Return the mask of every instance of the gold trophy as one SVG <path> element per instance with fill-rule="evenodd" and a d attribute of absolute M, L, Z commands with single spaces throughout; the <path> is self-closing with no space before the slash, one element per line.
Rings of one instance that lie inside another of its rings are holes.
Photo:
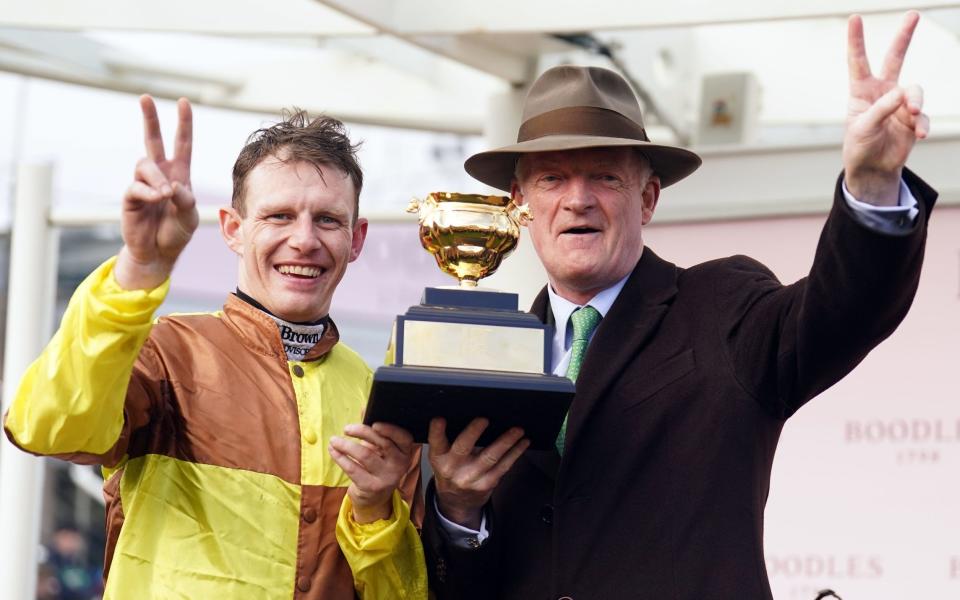
<path fill-rule="evenodd" d="M 496 271 L 503 259 L 513 251 L 519 239 L 521 225 L 525 225 L 530 218 L 529 206 L 516 206 L 509 197 L 451 193 L 431 193 L 423 200 L 413 199 L 407 209 L 407 213 L 418 213 L 420 222 L 419 235 L 422 246 L 434 256 L 441 270 L 457 278 L 461 288 L 476 288 L 478 280 Z"/>
<path fill-rule="evenodd" d="M 532 218 L 527 206 L 516 206 L 509 197 L 437 192 L 411 202 L 406 211 L 419 213 L 419 237 L 424 248 L 433 254 L 441 270 L 457 278 L 460 285 L 425 289 L 420 305 L 414 306 L 395 320 L 386 365 L 376 371 L 364 422 L 388 421 L 407 428 L 420 443 L 426 441 L 430 418 L 445 417 L 450 439 L 475 417 L 486 417 L 491 422 L 479 443 L 485 445 L 512 426 L 523 427 L 534 448 L 551 449 L 573 396 L 574 386 L 570 380 L 550 374 L 553 328 L 529 313 L 518 311 L 518 295 L 478 287 L 478 280 L 493 273 L 518 242 L 521 226 Z"/>

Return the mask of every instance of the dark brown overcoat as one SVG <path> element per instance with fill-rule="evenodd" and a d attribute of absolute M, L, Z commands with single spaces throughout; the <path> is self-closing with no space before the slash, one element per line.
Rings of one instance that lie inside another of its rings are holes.
<path fill-rule="evenodd" d="M 764 265 L 744 256 L 729 257 L 682 269 L 646 250 L 591 342 L 578 379 L 562 461 L 556 453 L 528 451 L 500 483 L 488 511 L 490 538 L 479 549 L 463 550 L 451 545 L 437 524 L 430 495 L 424 537 L 431 584 L 439 599 L 553 599 L 758 600 L 771 598 L 763 551 L 763 523 L 773 458 L 783 423 L 802 405 L 850 372 L 905 317 L 918 285 L 929 214 L 937 194 L 920 179 L 905 171 L 905 178 L 920 206 L 915 225 L 903 234 L 882 234 L 860 224 L 852 215 L 837 183 L 833 208 L 823 230 L 809 276 L 784 287 Z M 544 289 L 531 310 L 545 320 L 551 315 Z"/>

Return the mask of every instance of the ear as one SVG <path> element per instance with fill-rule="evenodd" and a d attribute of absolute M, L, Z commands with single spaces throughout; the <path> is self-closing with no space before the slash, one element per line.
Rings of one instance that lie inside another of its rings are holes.
<path fill-rule="evenodd" d="M 652 220 L 661 190 L 661 183 L 658 175 L 650 175 L 642 193 L 642 225 L 646 225 Z"/>
<path fill-rule="evenodd" d="M 510 192 L 511 198 L 516 205 L 522 205 L 524 201 L 523 194 L 520 187 L 517 179 L 513 178 L 511 182 Z"/>
<path fill-rule="evenodd" d="M 359 218 L 353 228 L 351 246 L 351 252 L 349 262 L 355 261 L 359 256 L 363 247 L 368 227 L 368 221 L 364 218 Z"/>
<path fill-rule="evenodd" d="M 242 257 L 243 253 L 243 233 L 241 225 L 242 219 L 236 210 L 231 207 L 224 207 L 219 210 L 219 223 L 222 236 L 226 244 L 233 252 Z"/>

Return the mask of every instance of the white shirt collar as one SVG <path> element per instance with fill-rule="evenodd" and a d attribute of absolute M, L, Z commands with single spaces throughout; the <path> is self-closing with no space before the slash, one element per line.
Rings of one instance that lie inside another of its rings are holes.
<path fill-rule="evenodd" d="M 578 305 L 559 296 L 549 283 L 547 289 L 550 307 L 554 317 L 555 328 L 553 337 L 551 361 L 552 372 L 562 376 L 565 372 L 569 363 L 570 347 L 572 343 L 572 326 L 570 322 L 570 315 L 577 309 L 587 304 L 593 307 L 600 313 L 601 317 L 605 317 L 616 300 L 633 271 L 609 287 L 599 292 L 584 305 Z"/>
<path fill-rule="evenodd" d="M 554 345 L 554 361 L 557 360 L 557 352 L 561 355 L 568 350 L 571 342 L 572 331 L 568 331 L 569 319 L 572 313 L 577 309 L 588 304 L 597 310 L 604 318 L 621 291 L 630 275 L 628 274 L 613 285 L 603 290 L 597 294 L 584 305 L 578 305 L 558 295 L 549 284 L 547 289 L 550 303 L 555 322 Z"/>

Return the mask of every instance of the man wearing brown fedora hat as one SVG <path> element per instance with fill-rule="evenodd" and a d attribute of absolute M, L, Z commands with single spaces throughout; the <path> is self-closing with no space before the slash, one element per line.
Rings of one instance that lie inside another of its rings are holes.
<path fill-rule="evenodd" d="M 937 193 L 903 167 L 914 144 L 929 131 L 919 88 L 901 88 L 896 81 L 919 15 L 908 13 L 878 76 L 870 74 L 859 16 L 849 20 L 850 107 L 843 147 L 843 170 L 809 276 L 786 287 L 762 264 L 743 256 L 720 259 L 684 269 L 664 260 L 643 245 L 641 230 L 652 219 L 661 189 L 691 174 L 701 162 L 693 152 L 649 142 L 636 98 L 620 75 L 600 68 L 560 67 L 547 71 L 530 87 L 517 144 L 473 156 L 465 162 L 468 173 L 532 206 L 531 238 L 550 280 L 531 310 L 556 328 L 554 372 L 575 380 L 577 392 L 555 452 L 529 451 L 521 430 L 509 431 L 485 449 L 473 449 L 486 422 L 478 418 L 451 443 L 441 419 L 431 423 L 430 458 L 435 474 L 428 491 L 424 537 L 431 585 L 438 598 L 573 598 L 770 599 L 763 550 L 763 517 L 774 453 L 784 421 L 806 402 L 849 373 L 905 316 L 919 281 L 927 221 Z"/>

